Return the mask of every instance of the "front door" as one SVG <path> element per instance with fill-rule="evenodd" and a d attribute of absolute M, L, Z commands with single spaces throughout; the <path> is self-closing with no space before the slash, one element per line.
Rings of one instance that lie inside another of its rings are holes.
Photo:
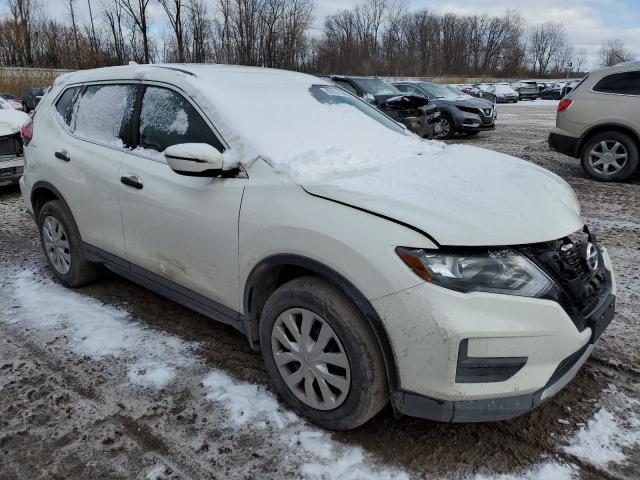
<path fill-rule="evenodd" d="M 179 175 L 168 166 L 161 152 L 169 146 L 182 143 L 208 143 L 223 152 L 224 146 L 199 110 L 178 91 L 164 87 L 147 85 L 144 89 L 137 125 L 138 147 L 124 156 L 120 172 L 121 182 L 119 189 L 127 260 L 136 266 L 204 296 L 237 311 L 240 302 L 238 282 L 238 218 L 246 178 L 204 178 Z"/>

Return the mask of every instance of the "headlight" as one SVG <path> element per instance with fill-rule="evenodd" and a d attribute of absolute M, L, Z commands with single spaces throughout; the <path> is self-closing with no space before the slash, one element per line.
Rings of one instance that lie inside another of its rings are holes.
<path fill-rule="evenodd" d="M 420 277 L 428 281 L 443 287 L 463 292 L 472 292 L 477 291 L 533 297 L 542 296 L 552 288 L 553 283 L 540 269 L 525 256 L 512 250 L 507 249 L 477 253 L 443 253 L 435 251 L 398 247 L 396 250 L 401 259 Z"/>

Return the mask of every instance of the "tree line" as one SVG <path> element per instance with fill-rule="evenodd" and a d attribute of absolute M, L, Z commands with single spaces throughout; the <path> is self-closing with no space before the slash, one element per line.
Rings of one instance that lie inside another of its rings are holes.
<path fill-rule="evenodd" d="M 504 16 L 440 14 L 427 10 L 410 10 L 403 2 L 391 0 L 369 0 L 353 8 L 339 10 L 327 16 L 319 30 L 314 27 L 314 0 L 49 0 L 63 3 L 68 13 L 64 21 L 49 18 L 41 0 L 0 0 L 6 4 L 6 14 L 0 20 L 0 64 L 6 66 L 79 69 L 136 62 L 186 62 L 254 65 L 323 73 L 371 74 L 394 76 L 556 76 L 564 73 L 569 65 L 574 72 L 584 69 L 588 51 L 571 47 L 562 24 L 550 23 L 529 26 L 516 11 L 508 11 Z M 613 39 L 603 45 L 598 54 L 602 65 L 611 65 L 631 58 L 621 40 Z M 88 6 L 89 18 L 80 20 L 78 14 L 79 2 Z M 152 8 L 162 13 L 164 21 L 151 17 Z"/>

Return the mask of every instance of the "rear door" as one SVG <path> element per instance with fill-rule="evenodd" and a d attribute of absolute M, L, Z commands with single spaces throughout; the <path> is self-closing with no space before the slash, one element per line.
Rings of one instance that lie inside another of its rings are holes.
<path fill-rule="evenodd" d="M 52 159 L 48 162 L 53 164 L 54 186 L 61 191 L 71 210 L 84 242 L 118 256 L 124 256 L 124 240 L 118 193 L 120 164 L 127 149 L 127 136 L 137 90 L 136 83 L 119 83 L 92 84 L 68 88 L 57 99 L 54 106 L 54 117 L 63 131 L 51 145 L 40 145 Z"/>
<path fill-rule="evenodd" d="M 181 286 L 237 311 L 239 304 L 238 269 L 238 218 L 246 177 L 220 178 L 193 177 L 177 174 L 167 164 L 162 152 L 169 146 L 182 143 L 207 143 L 222 152 L 227 148 L 207 118 L 178 88 L 161 85 L 147 84 L 141 89 L 137 114 L 140 118 L 134 122 L 138 147 L 124 156 L 120 175 L 126 183 L 120 183 L 119 190 L 125 238 L 126 258 L 131 262 L 136 273 L 158 282 L 156 275 L 171 282 L 171 288 Z"/>

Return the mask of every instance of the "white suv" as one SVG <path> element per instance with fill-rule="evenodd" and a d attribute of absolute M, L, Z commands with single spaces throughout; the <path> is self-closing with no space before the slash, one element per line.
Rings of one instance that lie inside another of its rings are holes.
<path fill-rule="evenodd" d="M 444 421 L 472 421 L 506 419 L 527 412 L 566 385 L 589 356 L 595 342 L 614 315 L 615 285 L 608 253 L 584 227 L 574 193 L 562 179 L 530 163 L 483 149 L 447 145 L 418 138 L 375 108 L 323 80 L 303 74 L 258 68 L 194 65 L 119 66 L 61 76 L 35 112 L 21 187 L 23 196 L 39 227 L 43 249 L 60 282 L 72 288 L 96 279 L 101 265 L 210 317 L 234 326 L 260 350 L 276 388 L 285 400 L 312 421 L 332 429 L 355 428 L 377 413 L 390 400 L 397 413 Z"/>

